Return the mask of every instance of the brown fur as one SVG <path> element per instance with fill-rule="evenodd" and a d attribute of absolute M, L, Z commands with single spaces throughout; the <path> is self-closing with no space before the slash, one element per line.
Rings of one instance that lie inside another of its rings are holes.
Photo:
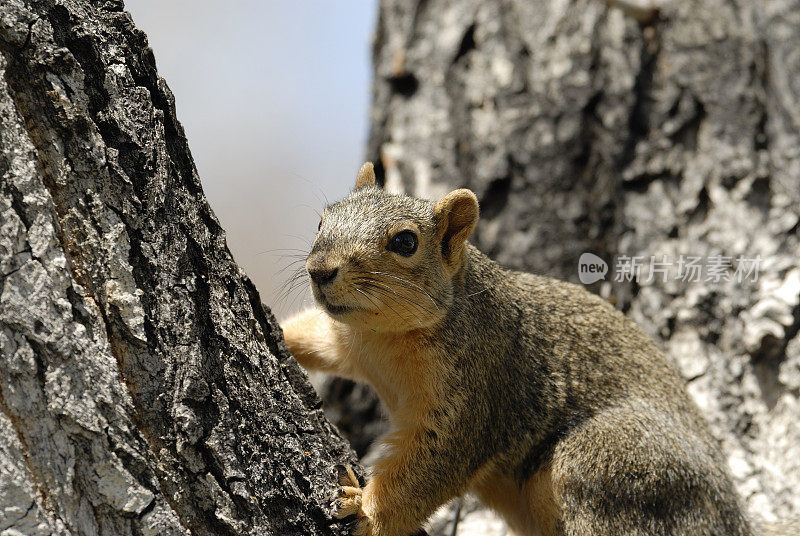
<path fill-rule="evenodd" d="M 302 366 L 372 383 L 391 414 L 392 431 L 384 440 L 386 451 L 363 490 L 351 481 L 333 502 L 336 516 L 360 515 L 354 534 L 361 536 L 406 536 L 416 530 L 437 507 L 453 497 L 471 490 L 504 517 L 516 535 L 621 535 L 742 536 L 751 534 L 717 446 L 679 378 L 655 345 L 630 321 L 602 299 L 573 284 L 501 268 L 466 242 L 478 219 L 478 202 L 469 190 L 456 190 L 436 204 L 402 195 L 391 195 L 374 186 L 371 166 L 362 167 L 355 190 L 347 199 L 327 207 L 307 264 L 310 273 L 334 275 L 324 284 L 311 284 L 320 309 L 307 310 L 283 323 L 287 345 Z M 411 231 L 419 238 L 415 253 L 406 256 L 387 249 L 400 231 Z"/>

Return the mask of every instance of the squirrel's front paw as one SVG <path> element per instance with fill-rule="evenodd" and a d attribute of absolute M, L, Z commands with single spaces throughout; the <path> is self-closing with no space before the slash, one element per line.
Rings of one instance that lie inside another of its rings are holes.
<path fill-rule="evenodd" d="M 348 466 L 339 465 L 335 468 L 338 474 L 338 482 L 340 486 L 334 493 L 331 499 L 332 513 L 335 518 L 340 519 L 352 516 L 357 516 L 349 525 L 353 536 L 373 536 L 371 521 L 362 508 L 362 488 L 352 468 Z"/>

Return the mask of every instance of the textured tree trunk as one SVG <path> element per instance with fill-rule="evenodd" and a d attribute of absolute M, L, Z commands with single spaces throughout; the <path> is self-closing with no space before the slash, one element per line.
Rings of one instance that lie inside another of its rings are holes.
<path fill-rule="evenodd" d="M 319 400 L 286 350 L 276 321 L 261 305 L 256 289 L 231 259 L 222 229 L 206 202 L 168 87 L 156 72 L 152 52 L 119 1 L 51 0 L 36 1 L 4 0 L 0 4 L 0 354 L 0 535 L 66 534 L 343 535 L 342 524 L 331 525 L 326 502 L 333 485 L 332 466 L 354 460 L 351 450 L 321 413 Z"/>
<path fill-rule="evenodd" d="M 455 2 L 382 0 L 374 53 L 376 75 L 369 152 L 387 186 L 434 198 L 459 185 L 474 189 L 482 203 L 482 219 L 473 241 L 502 264 L 576 281 L 580 253 L 593 252 L 610 263 L 618 256 L 666 257 L 676 263 L 680 255 L 733 257 L 762 258 L 757 281 L 698 281 L 684 281 L 672 272 L 667 282 L 600 282 L 592 287 L 613 301 L 659 342 L 688 381 L 689 389 L 722 442 L 736 483 L 750 510 L 765 518 L 800 514 L 800 242 L 800 2 L 796 0 L 663 0 L 658 14 L 635 8 L 650 2 L 585 0 L 462 0 Z"/>

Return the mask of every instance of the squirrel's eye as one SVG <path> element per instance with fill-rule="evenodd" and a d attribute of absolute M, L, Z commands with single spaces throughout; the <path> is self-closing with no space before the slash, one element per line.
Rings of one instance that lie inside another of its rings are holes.
<path fill-rule="evenodd" d="M 322 218 L 321 218 L 318 224 L 318 233 L 321 230 L 322 222 L 323 221 Z"/>
<path fill-rule="evenodd" d="M 407 230 L 405 231 L 401 231 L 390 239 L 386 249 L 404 256 L 410 256 L 414 254 L 417 249 L 418 243 L 417 236 L 411 231 Z"/>

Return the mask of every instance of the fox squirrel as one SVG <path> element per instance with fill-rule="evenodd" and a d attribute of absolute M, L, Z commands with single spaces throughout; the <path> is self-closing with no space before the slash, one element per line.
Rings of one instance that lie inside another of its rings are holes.
<path fill-rule="evenodd" d="M 360 169 L 352 195 L 326 208 L 306 265 L 318 308 L 304 311 L 282 323 L 287 346 L 303 367 L 371 383 L 390 412 L 392 430 L 384 440 L 386 450 L 363 489 L 349 468 L 332 502 L 335 517 L 356 516 L 354 536 L 409 536 L 444 502 L 469 490 L 506 520 L 510 533 L 518 535 L 621 535 L 741 536 L 753 534 L 725 468 L 725 460 L 676 372 L 651 340 L 608 302 L 577 285 L 537 275 L 505 270 L 466 242 L 480 217 L 476 196 L 466 188 L 453 191 L 436 203 L 386 192 L 376 186 L 371 162 Z"/>

